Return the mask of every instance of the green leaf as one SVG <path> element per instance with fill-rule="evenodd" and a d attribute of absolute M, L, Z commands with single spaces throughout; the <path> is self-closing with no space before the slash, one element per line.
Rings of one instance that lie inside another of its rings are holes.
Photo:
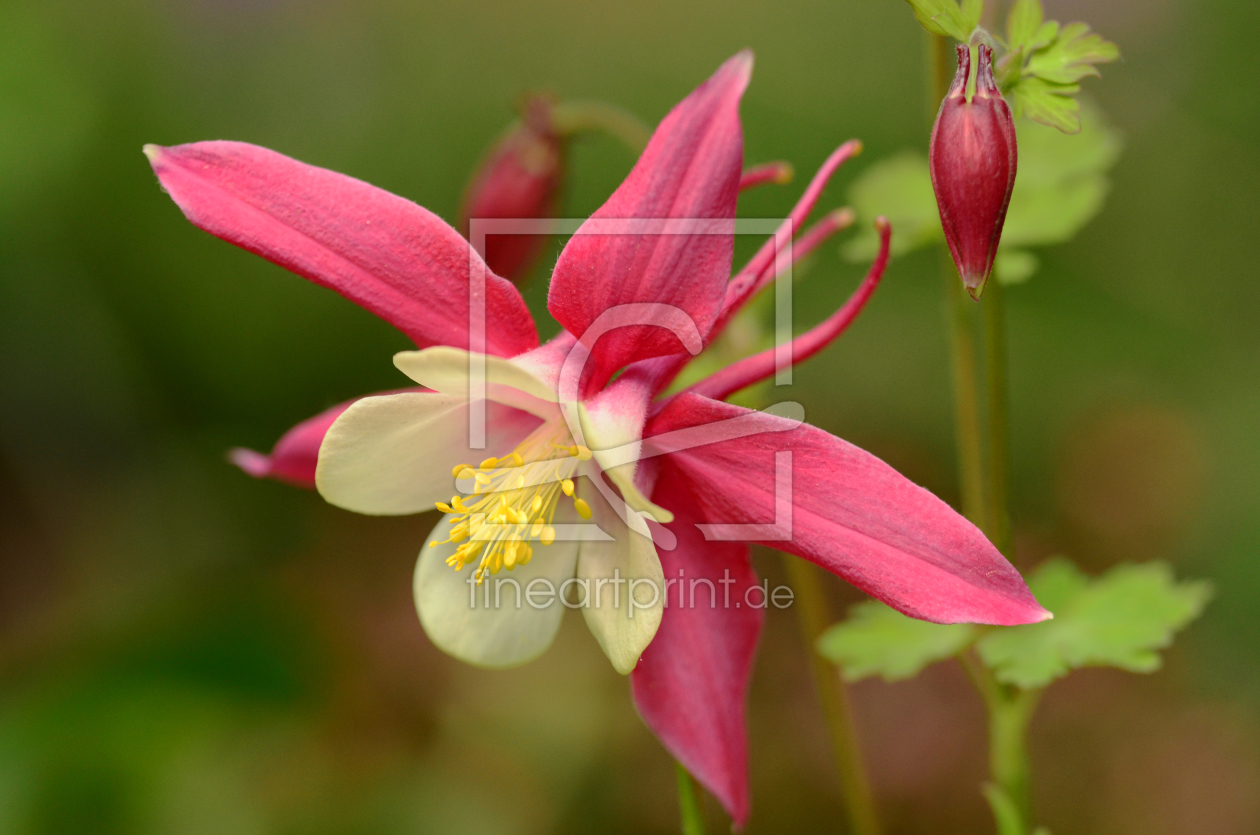
<path fill-rule="evenodd" d="M 1051 83 L 1062 84 L 1073 84 L 1088 76 L 1098 76 L 1099 72 L 1094 65 L 1114 61 L 1120 56 L 1116 44 L 1106 41 L 1098 33 L 1092 33 L 1089 26 L 1083 23 L 1072 23 L 1063 27 L 1052 43 L 1032 53 L 1025 68 L 1025 73 Z"/>
<path fill-rule="evenodd" d="M 966 22 L 973 11 L 972 6 L 983 5 L 972 0 L 963 0 L 969 11 L 965 14 L 954 0 L 907 0 L 920 24 L 928 31 L 934 34 L 951 37 L 959 41 L 966 42 L 979 19 L 979 14 L 975 13 L 975 20 L 969 26 Z"/>
<path fill-rule="evenodd" d="M 1008 17 L 1007 28 L 1011 51 L 1003 60 L 1003 84 L 1013 101 L 1016 115 L 1025 115 L 1034 120 L 1069 133 L 1079 130 L 1078 108 L 1073 97 L 1079 92 L 1079 81 L 1089 75 L 1100 75 L 1095 65 L 1116 60 L 1119 56 L 1118 47 L 1090 30 L 1088 24 L 1074 23 L 1061 27 L 1054 21 L 1042 22 L 1039 0 L 1018 0 Z"/>
<path fill-rule="evenodd" d="M 848 202 L 856 211 L 862 231 L 843 247 L 844 257 L 855 262 L 864 262 L 873 259 L 879 249 L 879 238 L 872 226 L 873 220 L 881 214 L 888 218 L 892 228 L 892 252 L 894 257 L 944 239 L 926 157 L 914 152 L 903 152 L 872 165 L 852 185 L 848 194 Z"/>
<path fill-rule="evenodd" d="M 953 656 L 971 643 L 975 634 L 973 628 L 965 624 L 941 625 L 910 618 L 881 603 L 869 601 L 853 607 L 847 620 L 832 626 L 817 640 L 816 648 L 819 653 L 840 667 L 848 680 L 854 681 L 876 675 L 890 681 L 912 678 L 929 664 Z"/>
<path fill-rule="evenodd" d="M 1067 134 L 1074 134 L 1080 131 L 1079 105 L 1074 97 L 1080 89 L 1078 84 L 1053 84 L 1035 77 L 1023 77 L 1011 91 L 1014 102 L 1014 113 L 1016 117 L 1025 116 L 1030 119 L 1058 129 Z"/>
<path fill-rule="evenodd" d="M 1040 602 L 1055 613 L 1055 619 L 1037 624 L 993 630 L 978 641 L 976 647 L 984 663 L 991 668 L 999 681 L 1028 689 L 1042 687 L 1076 668 L 1091 666 L 1112 666 L 1135 672 L 1153 672 L 1162 664 L 1158 650 L 1170 645 L 1175 633 L 1197 617 L 1212 594 L 1208 582 L 1177 582 L 1166 563 L 1124 564 L 1091 581 L 1068 561 L 1060 559 L 1044 564 L 1028 583 Z"/>
<path fill-rule="evenodd" d="M 1022 119 L 1017 125 L 1019 160 L 1018 173 L 1002 235 L 999 259 L 1006 247 L 1017 248 L 1055 244 L 1069 240 L 1100 211 L 1111 186 L 1106 173 L 1118 159 L 1123 144 L 1119 134 L 1107 125 L 1096 107 L 1088 106 L 1082 110 L 1081 130 L 1075 135 L 1068 135 Z"/>
<path fill-rule="evenodd" d="M 967 38 L 958 40 L 969 40 L 972 33 L 979 24 L 983 13 L 984 0 L 962 0 L 960 14 L 962 26 L 962 30 L 967 33 Z"/>
<path fill-rule="evenodd" d="M 1043 22 L 1043 10 L 1040 0 L 1015 0 L 1010 9 L 1006 22 L 1008 47 L 1012 51 L 1023 49 L 1029 51 L 1038 47 L 1034 46 L 1035 37 Z"/>

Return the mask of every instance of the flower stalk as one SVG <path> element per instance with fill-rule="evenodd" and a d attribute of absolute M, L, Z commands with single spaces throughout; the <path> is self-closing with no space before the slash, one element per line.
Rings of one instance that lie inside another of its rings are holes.
<path fill-rule="evenodd" d="M 676 769 L 679 797 L 682 835 L 705 835 L 706 829 L 705 816 L 701 800 L 702 792 L 695 780 L 681 763 L 676 763 Z"/>
<path fill-rule="evenodd" d="M 651 135 L 651 129 L 635 116 L 618 107 L 598 101 L 575 101 L 561 103 L 555 106 L 551 115 L 555 130 L 561 135 L 570 136 L 598 131 L 605 133 L 616 139 L 635 155 L 641 154 Z"/>
<path fill-rule="evenodd" d="M 1011 537 L 1009 505 L 1009 423 L 1008 368 L 1004 289 L 999 281 L 994 281 L 981 308 L 984 345 L 986 411 L 988 419 L 988 429 L 985 439 L 986 463 L 985 519 L 988 526 L 984 529 L 990 540 L 1008 559 L 1014 559 Z"/>
<path fill-rule="evenodd" d="M 988 716 L 990 784 L 985 789 L 1002 835 L 1012 831 L 1017 835 L 1029 832 L 1032 827 L 1031 765 L 1027 750 L 1027 735 L 1028 727 L 1043 689 L 1024 689 L 1002 684 L 996 680 L 992 671 L 977 658 L 974 649 L 967 649 L 957 657 L 983 699 Z"/>
<path fill-rule="evenodd" d="M 945 287 L 955 404 L 955 428 L 963 511 L 1009 559 L 1012 555 L 1009 506 L 1009 421 L 1004 293 L 998 280 L 975 302 L 968 296 L 951 255 L 942 249 L 940 261 Z M 1010 829 L 1006 817 L 1013 817 L 1015 832 L 1026 833 L 1032 825 L 1031 769 L 1026 746 L 1027 729 L 1040 693 L 1002 685 L 970 650 L 958 658 L 984 700 L 989 720 L 989 764 L 992 783 L 987 792 L 1001 833 Z M 929 113 L 935 118 L 935 108 L 951 87 L 950 47 L 945 37 L 928 33 Z"/>

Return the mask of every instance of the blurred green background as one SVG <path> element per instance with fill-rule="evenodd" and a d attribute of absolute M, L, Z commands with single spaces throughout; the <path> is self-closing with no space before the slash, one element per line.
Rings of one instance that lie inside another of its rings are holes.
<path fill-rule="evenodd" d="M 409 598 L 413 559 L 435 516 L 372 520 L 327 507 L 317 495 L 247 478 L 225 463 L 228 446 L 267 448 L 288 426 L 339 400 L 404 383 L 389 361 L 407 340 L 354 305 L 192 228 L 156 184 L 140 146 L 223 138 L 250 141 L 369 181 L 453 218 L 464 181 L 526 87 L 612 101 L 653 122 L 739 48 L 754 47 L 758 66 L 743 107 L 748 162 L 788 158 L 800 172 L 797 185 L 747 194 L 741 215 L 782 216 L 806 177 L 841 140 L 860 136 L 868 149 L 829 188 L 823 207 L 841 204 L 847 184 L 875 159 L 926 144 L 923 34 L 899 0 L 641 2 L 636 4 L 281 0 L 5 0 L 0 15 L 0 833 L 542 833 L 677 832 L 673 766 L 634 712 L 627 689 L 574 616 L 544 659 L 509 673 L 480 672 L 443 657 L 423 637 Z M 1042 272 L 1009 293 L 1019 564 L 1065 551 L 1094 572 L 1120 560 L 1170 559 L 1180 575 L 1212 578 L 1219 596 L 1152 677 L 1089 670 L 1052 689 L 1033 727 L 1038 808 L 1054 833 L 1248 833 L 1260 831 L 1260 367 L 1260 237 L 1256 215 L 1260 5 L 1224 0 L 1046 0 L 1048 17 L 1087 19 L 1125 54 L 1086 87 L 1127 141 L 1104 213 L 1072 243 L 1042 251 Z M 941 291 L 934 252 L 897 260 L 867 312 L 842 342 L 799 370 L 793 392 L 813 422 L 867 447 L 950 501 L 956 500 Z M 907 684 L 862 683 L 853 693 L 878 798 L 892 833 L 991 831 L 978 784 L 984 773 L 982 710 L 961 674 L 948 663 Z M 753 817 L 748 832 L 843 831 L 835 784 L 793 612 L 771 609 L 751 695 Z M 577 144 L 565 210 L 576 217 L 599 206 L 633 160 L 610 139 Z M 796 289 L 802 326 L 844 299 L 862 271 L 826 247 Z M 783 582 L 778 556 L 761 553 L 759 570 Z M 835 616 L 859 595 L 835 581 Z M 541 311 L 543 280 L 528 295 Z"/>

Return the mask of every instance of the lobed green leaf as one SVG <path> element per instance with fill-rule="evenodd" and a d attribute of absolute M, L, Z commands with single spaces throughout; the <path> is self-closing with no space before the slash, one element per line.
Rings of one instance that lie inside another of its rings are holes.
<path fill-rule="evenodd" d="M 1025 68 L 1025 73 L 1054 84 L 1073 84 L 1088 76 L 1098 76 L 1099 72 L 1094 65 L 1114 61 L 1120 56 L 1116 44 L 1106 41 L 1096 33 L 1092 33 L 1089 26 L 1083 23 L 1072 23 L 1063 27 L 1052 43 L 1033 52 Z"/>
<path fill-rule="evenodd" d="M 1080 132 L 1079 104 L 1074 97 L 1080 90 L 1079 84 L 1054 84 L 1032 76 L 1021 78 L 1010 92 L 1014 101 L 1014 116 L 1023 116 L 1048 126 L 1056 128 L 1067 134 L 1074 134 Z"/>
<path fill-rule="evenodd" d="M 819 653 L 840 667 L 848 680 L 854 681 L 876 675 L 890 681 L 912 678 L 928 665 L 952 656 L 968 646 L 974 639 L 976 632 L 970 625 L 940 625 L 910 618 L 881 603 L 868 601 L 852 608 L 848 619 L 829 628 L 817 641 L 816 648 Z"/>
<path fill-rule="evenodd" d="M 1089 666 L 1112 666 L 1135 672 L 1153 672 L 1162 664 L 1158 650 L 1170 646 L 1174 634 L 1198 616 L 1212 594 L 1208 582 L 1177 582 L 1166 563 L 1122 564 L 1092 582 L 1067 560 L 1058 559 L 1041 566 L 1028 583 L 1040 602 L 1056 614 L 1053 620 L 1031 625 L 994 630 L 977 641 L 976 648 L 985 664 L 991 668 L 999 681 L 1027 689 L 1043 687 L 1073 669 Z"/>
<path fill-rule="evenodd" d="M 929 32 L 938 35 L 952 37 L 956 40 L 966 42 L 979 20 L 982 0 L 965 0 L 961 10 L 956 0 L 907 0 L 920 24 Z"/>
<path fill-rule="evenodd" d="M 1008 50 L 1013 51 L 1029 48 L 1042 24 L 1044 15 L 1040 0 L 1015 0 L 1008 13 L 1006 24 Z"/>
<path fill-rule="evenodd" d="M 1002 84 L 1006 93 L 1012 97 L 1015 113 L 1069 133 L 1075 133 L 1081 128 L 1075 96 L 1079 91 L 1079 83 L 1085 76 L 1100 75 L 1095 65 L 1115 60 L 1119 57 L 1118 47 L 1095 33 L 1085 23 L 1072 23 L 1062 27 L 1055 21 L 1044 21 L 1040 0 L 1017 0 L 1007 18 L 1008 53 L 1000 63 Z"/>

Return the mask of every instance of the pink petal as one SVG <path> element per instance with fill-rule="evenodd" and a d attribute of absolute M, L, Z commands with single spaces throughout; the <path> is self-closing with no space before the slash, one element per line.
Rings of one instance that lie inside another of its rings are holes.
<path fill-rule="evenodd" d="M 394 325 L 422 348 L 440 344 L 469 349 L 471 265 L 485 271 L 485 351 L 510 357 L 537 346 L 537 335 L 525 304 L 511 283 L 490 273 L 462 237 L 438 217 L 414 203 L 353 178 L 305 164 L 270 150 L 245 143 L 210 141 L 165 148 L 151 145 L 144 148 L 162 185 L 194 225 L 338 293 Z"/>
<path fill-rule="evenodd" d="M 761 604 L 761 592 L 748 590 L 757 585 L 746 544 L 733 542 L 707 542 L 693 523 L 701 518 L 683 483 L 675 481 L 658 490 L 653 500 L 669 503 L 678 516 L 670 527 L 679 539 L 675 551 L 658 550 L 666 580 L 682 578 L 669 586 L 662 623 L 632 674 L 633 695 L 640 714 L 668 751 L 719 799 L 738 828 L 748 822 L 749 804 L 746 728 L 746 696 L 762 619 Z M 708 584 L 697 582 L 692 606 L 692 580 L 711 582 L 716 594 L 710 596 Z"/>
<path fill-rule="evenodd" d="M 664 118 L 629 177 L 567 244 L 553 273 L 548 308 L 563 326 L 581 339 L 608 309 L 634 302 L 675 306 L 689 316 L 701 338 L 709 333 L 724 297 L 733 255 L 733 222 L 741 173 L 742 137 L 737 107 L 751 75 L 752 53 L 742 52 L 725 63 L 713 76 L 679 104 Z M 599 387 L 618 369 L 635 360 L 683 351 L 684 345 L 677 335 L 637 319 L 601 336 L 591 336 L 591 387 Z M 617 219 L 652 221 L 666 218 L 716 220 L 718 234 L 665 234 L 627 233 Z"/>
<path fill-rule="evenodd" d="M 346 409 L 360 398 L 356 398 L 337 405 L 299 423 L 283 435 L 276 443 L 269 456 L 249 449 L 237 448 L 229 452 L 230 460 L 248 474 L 256 478 L 270 478 L 296 486 L 311 489 L 315 489 L 315 473 L 320 445 L 330 426 Z"/>
<path fill-rule="evenodd" d="M 776 513 L 776 453 L 790 452 L 791 514 L 787 536 L 755 536 L 763 544 L 808 558 L 908 616 L 941 623 L 971 622 L 1010 625 L 1038 622 L 1050 616 L 1036 601 L 1019 574 L 974 526 L 925 489 L 918 487 L 871 454 L 809 425 L 684 393 L 667 405 L 647 426 L 648 447 L 668 453 L 657 486 L 672 478 L 685 480 L 694 492 L 705 523 L 770 525 L 784 518 Z M 702 426 L 682 443 L 662 433 Z M 729 419 L 742 418 L 742 426 L 760 434 L 730 433 Z"/>

